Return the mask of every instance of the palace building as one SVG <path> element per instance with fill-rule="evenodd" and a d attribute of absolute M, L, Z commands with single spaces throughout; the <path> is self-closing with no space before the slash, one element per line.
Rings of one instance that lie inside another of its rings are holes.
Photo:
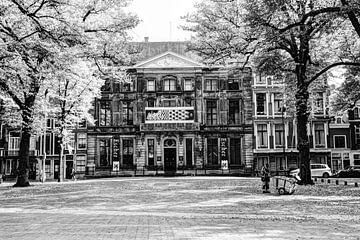
<path fill-rule="evenodd" d="M 95 100 L 95 112 L 96 126 L 88 126 L 87 135 L 87 174 L 114 174 L 114 170 L 133 169 L 148 171 L 159 170 L 167 174 L 174 174 L 178 171 L 198 169 L 221 170 L 242 169 L 251 169 L 253 165 L 252 120 L 252 94 L 251 90 L 252 74 L 251 69 L 212 67 L 206 66 L 179 54 L 169 51 L 139 63 L 127 69 L 129 82 L 119 82 L 115 79 L 108 79 L 103 89 L 101 98 Z"/>

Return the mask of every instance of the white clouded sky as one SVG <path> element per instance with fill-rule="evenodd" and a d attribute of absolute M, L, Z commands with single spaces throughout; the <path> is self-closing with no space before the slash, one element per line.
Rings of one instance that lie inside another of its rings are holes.
<path fill-rule="evenodd" d="M 145 37 L 149 37 L 149 41 L 181 41 L 190 39 L 190 33 L 179 29 L 179 26 L 186 22 L 180 18 L 190 12 L 194 11 L 193 5 L 198 1 L 196 0 L 133 0 L 129 8 L 129 11 L 136 13 L 142 21 L 131 33 L 134 41 L 143 41 Z"/>

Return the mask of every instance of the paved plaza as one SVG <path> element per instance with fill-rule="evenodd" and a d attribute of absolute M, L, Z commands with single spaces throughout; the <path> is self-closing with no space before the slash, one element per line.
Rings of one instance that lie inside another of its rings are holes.
<path fill-rule="evenodd" d="M 302 239 L 360 239 L 360 187 L 320 183 L 313 186 L 299 186 L 294 195 L 280 196 L 273 191 L 269 194 L 261 193 L 261 181 L 257 178 L 219 177 L 187 177 L 167 178 L 155 177 L 153 178 L 121 178 L 89 180 L 59 183 L 53 182 L 41 184 L 36 182 L 27 188 L 12 188 L 9 183 L 0 184 L 0 239 L 142 239 Z"/>

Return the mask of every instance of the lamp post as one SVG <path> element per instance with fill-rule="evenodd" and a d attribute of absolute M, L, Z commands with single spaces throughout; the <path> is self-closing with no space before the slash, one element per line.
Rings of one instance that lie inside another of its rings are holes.
<path fill-rule="evenodd" d="M 46 144 L 47 126 L 47 99 L 48 89 L 46 89 L 45 94 L 44 112 L 44 123 L 43 140 L 43 155 L 42 168 L 42 172 L 41 181 L 43 184 L 46 180 L 46 170 L 45 172 L 46 166 Z"/>
<path fill-rule="evenodd" d="M 286 135 L 285 134 L 285 128 L 284 113 L 286 111 L 286 107 L 284 104 L 281 109 L 282 122 L 283 128 L 283 154 L 285 165 L 287 165 L 286 162 L 285 146 L 286 141 L 285 140 Z"/>

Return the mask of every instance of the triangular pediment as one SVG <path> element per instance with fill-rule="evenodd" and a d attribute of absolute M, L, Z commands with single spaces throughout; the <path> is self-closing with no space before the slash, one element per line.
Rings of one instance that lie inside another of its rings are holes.
<path fill-rule="evenodd" d="M 154 57 L 150 59 L 146 60 L 135 65 L 134 68 L 178 68 L 199 67 L 204 67 L 204 65 L 186 57 L 175 53 L 173 52 L 166 52 L 162 54 Z"/>

